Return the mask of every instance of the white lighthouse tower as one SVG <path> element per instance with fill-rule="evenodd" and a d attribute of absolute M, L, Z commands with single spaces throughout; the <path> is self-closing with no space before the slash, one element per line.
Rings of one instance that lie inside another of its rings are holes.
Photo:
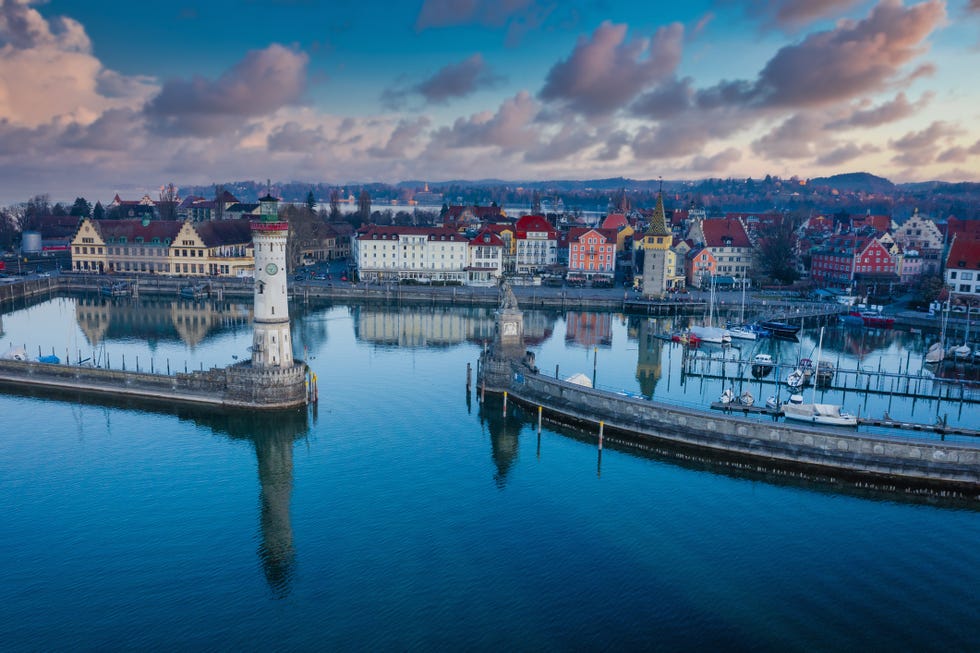
<path fill-rule="evenodd" d="M 278 220 L 278 199 L 268 194 L 260 199 L 260 219 L 251 223 L 255 268 L 252 362 L 253 368 L 290 368 L 294 364 L 288 310 L 286 254 L 288 222 Z"/>

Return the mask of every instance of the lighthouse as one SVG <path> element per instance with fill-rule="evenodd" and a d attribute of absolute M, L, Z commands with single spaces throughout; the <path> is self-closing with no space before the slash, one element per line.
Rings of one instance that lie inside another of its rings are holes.
<path fill-rule="evenodd" d="M 294 366 L 288 309 L 286 254 L 288 223 L 278 218 L 278 200 L 269 193 L 260 199 L 260 219 L 251 223 L 255 268 L 252 361 L 252 367 L 259 369 L 289 368 Z"/>

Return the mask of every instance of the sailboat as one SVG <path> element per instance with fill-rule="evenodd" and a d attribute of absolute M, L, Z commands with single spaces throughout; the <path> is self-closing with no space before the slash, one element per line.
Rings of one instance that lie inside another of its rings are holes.
<path fill-rule="evenodd" d="M 731 333 L 726 329 L 713 326 L 713 313 L 715 297 L 714 276 L 712 274 L 710 287 L 709 306 L 709 312 L 707 320 L 707 326 L 694 326 L 690 328 L 690 333 L 703 342 L 717 344 L 730 344 L 732 337 Z"/>
<path fill-rule="evenodd" d="M 757 332 L 746 327 L 744 319 L 745 315 L 745 280 L 743 277 L 741 285 L 742 289 L 740 314 L 739 319 L 739 326 L 728 326 L 728 330 L 731 338 L 749 340 L 756 340 L 758 336 Z"/>
<path fill-rule="evenodd" d="M 949 353 L 951 353 L 956 360 L 964 360 L 970 357 L 971 353 L 971 349 L 968 344 L 969 340 L 970 318 L 970 307 L 968 304 L 967 309 L 967 321 L 964 336 L 964 340 L 962 345 L 952 347 Z"/>
<path fill-rule="evenodd" d="M 932 344 L 928 350 L 924 357 L 924 363 L 929 364 L 937 364 L 943 361 L 946 355 L 945 344 L 945 337 L 950 307 L 948 299 L 944 307 L 942 316 L 940 337 L 939 341 Z"/>
<path fill-rule="evenodd" d="M 787 404 L 782 407 L 785 418 L 817 424 L 844 426 L 857 426 L 857 417 L 845 412 L 840 405 L 815 403 L 816 386 L 814 388 L 811 403 L 795 403 Z M 818 364 L 822 353 L 822 344 L 824 329 L 821 327 L 817 358 Z"/>

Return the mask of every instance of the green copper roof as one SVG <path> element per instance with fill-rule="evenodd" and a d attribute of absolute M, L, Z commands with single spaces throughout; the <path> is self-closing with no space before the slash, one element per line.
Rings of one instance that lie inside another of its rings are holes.
<path fill-rule="evenodd" d="M 671 236 L 672 232 L 668 228 L 666 224 L 666 219 L 664 206 L 663 202 L 662 193 L 658 193 L 656 207 L 654 213 L 649 222 L 645 235 L 656 236 Z"/>

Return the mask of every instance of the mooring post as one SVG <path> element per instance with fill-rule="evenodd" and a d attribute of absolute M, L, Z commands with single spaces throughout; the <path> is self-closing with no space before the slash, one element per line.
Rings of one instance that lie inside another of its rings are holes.
<path fill-rule="evenodd" d="M 592 387 L 595 388 L 596 386 L 596 380 L 597 358 L 597 347 L 595 345 L 594 350 L 593 370 Z"/>
<path fill-rule="evenodd" d="M 507 413 L 507 406 L 508 392 L 504 390 L 503 395 L 503 407 L 502 412 L 504 417 L 506 417 Z"/>
<path fill-rule="evenodd" d="M 467 394 L 470 390 L 471 386 L 471 364 L 467 361 L 466 368 L 466 386 Z"/>
<path fill-rule="evenodd" d="M 125 355 L 123 353 L 122 358 L 122 370 L 125 371 L 126 369 L 125 359 Z"/>
<path fill-rule="evenodd" d="M 559 377 L 559 366 L 560 365 L 556 364 L 555 369 L 555 378 L 558 379 Z"/>
<path fill-rule="evenodd" d="M 538 413 L 537 432 L 540 437 L 542 427 L 542 416 L 543 408 L 540 404 L 538 407 Z"/>
<path fill-rule="evenodd" d="M 167 358 L 167 374 L 169 377 L 170 373 L 170 367 L 169 358 Z"/>
<path fill-rule="evenodd" d="M 604 427 L 604 421 L 600 420 L 599 426 L 598 445 L 599 450 L 601 451 L 603 447 Z"/>
<path fill-rule="evenodd" d="M 136 371 L 139 372 L 139 359 L 137 355 L 136 358 Z"/>

